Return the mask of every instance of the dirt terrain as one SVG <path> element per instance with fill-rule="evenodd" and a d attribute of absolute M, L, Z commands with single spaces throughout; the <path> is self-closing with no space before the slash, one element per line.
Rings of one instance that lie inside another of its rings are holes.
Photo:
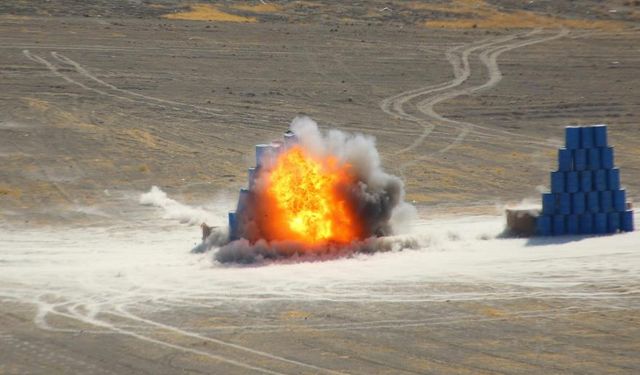
<path fill-rule="evenodd" d="M 626 21 L 611 20 L 624 12 L 591 21 L 591 26 L 607 28 L 615 21 L 615 32 L 559 27 L 526 29 L 482 28 L 459 29 L 421 27 L 401 12 L 390 21 L 373 23 L 356 12 L 364 7 L 334 8 L 322 4 L 273 8 L 295 19 L 303 7 L 309 14 L 298 22 L 264 21 L 258 13 L 255 22 L 217 22 L 158 19 L 158 10 L 176 16 L 166 5 L 97 5 L 93 9 L 70 6 L 69 17 L 55 13 L 52 3 L 26 5 L 3 3 L 6 12 L 2 18 L 2 138 L 2 215 L 5 220 L 20 221 L 24 212 L 32 219 L 53 222 L 97 219 L 60 213 L 70 206 L 111 206 L 124 195 L 157 185 L 192 202 L 203 201 L 216 189 L 236 190 L 244 184 L 246 167 L 251 165 L 253 144 L 278 137 L 296 114 L 307 114 L 324 126 L 375 135 L 387 168 L 404 176 L 409 199 L 420 205 L 489 205 L 538 195 L 537 187 L 546 184 L 566 124 L 609 123 L 618 164 L 623 170 L 623 181 L 632 196 L 639 191 L 637 137 L 629 137 L 638 122 L 638 34 L 633 27 L 636 7 Z M 328 8 L 325 22 L 314 22 L 317 8 Z M 338 19 L 345 11 L 360 22 Z M 91 17 L 73 16 L 84 11 L 101 13 Z M 130 12 L 127 18 L 107 18 Z M 372 4 L 368 12 L 379 11 Z M 445 5 L 429 4 L 434 9 Z"/>
<path fill-rule="evenodd" d="M 220 196 L 234 196 L 246 183 L 246 168 L 254 164 L 253 145 L 281 136 L 295 115 L 308 115 L 324 127 L 374 135 L 386 170 L 404 178 L 408 200 L 417 206 L 422 218 L 456 214 L 493 214 L 504 204 L 537 197 L 548 184 L 567 125 L 605 123 L 628 196 L 638 202 L 640 189 L 640 3 L 636 1 L 382 1 L 358 2 L 303 1 L 253 2 L 96 1 L 92 2 L 60 1 L 3 1 L 0 6 L 0 227 L 8 231 L 43 228 L 137 228 L 147 232 L 158 223 L 156 211 L 138 205 L 139 196 L 156 184 L 176 200 L 194 205 L 206 204 Z M 14 290 L 30 289 L 28 281 L 14 285 L 0 278 L 0 374 L 47 373 L 365 373 L 637 373 L 640 369 L 637 280 L 620 274 L 599 284 L 585 280 L 562 296 L 540 297 L 540 288 L 519 286 L 509 298 L 487 299 L 494 290 L 509 286 L 475 280 L 430 282 L 405 280 L 389 289 L 399 293 L 415 287 L 417 295 L 453 294 L 459 299 L 388 301 L 318 299 L 310 301 L 285 296 L 252 303 L 223 299 L 197 304 L 198 294 L 187 303 L 151 300 L 146 311 L 142 292 L 137 301 L 99 321 L 92 314 L 93 303 L 64 294 L 38 295 L 57 311 L 50 331 L 37 319 L 43 312 L 29 300 L 11 297 Z M 0 274 L 15 248 L 34 244 L 0 239 Z M 591 294 L 609 296 L 602 300 L 579 299 Z M 184 248 L 199 234 L 195 227 Z M 469 291 L 484 297 L 465 298 Z"/>

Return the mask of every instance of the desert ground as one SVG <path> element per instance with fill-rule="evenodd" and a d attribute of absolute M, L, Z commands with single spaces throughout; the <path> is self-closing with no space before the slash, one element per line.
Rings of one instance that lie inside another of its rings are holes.
<path fill-rule="evenodd" d="M 629 199 L 640 199 L 640 7 L 638 1 L 377 1 L 348 3 L 324 1 L 235 2 L 115 1 L 76 2 L 64 1 L 4 1 L 0 7 L 0 374 L 352 373 L 515 374 L 526 373 L 627 374 L 640 373 L 640 237 L 637 232 L 596 238 L 502 239 L 502 207 L 534 199 L 547 187 L 567 125 L 606 124 Z M 418 249 L 330 258 L 308 258 L 246 266 L 217 264 L 210 254 L 189 254 L 200 238 L 198 223 L 223 224 L 254 160 L 253 145 L 280 137 L 295 116 L 308 115 L 324 128 L 374 135 L 385 170 L 403 178 L 407 201 L 416 206 L 420 217 L 406 230 L 419 244 Z M 151 206 L 142 206 L 138 199 L 156 185 L 168 195 Z"/>

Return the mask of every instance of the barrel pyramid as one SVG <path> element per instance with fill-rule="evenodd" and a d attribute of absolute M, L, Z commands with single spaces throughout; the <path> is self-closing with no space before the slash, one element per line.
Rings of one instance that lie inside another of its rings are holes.
<path fill-rule="evenodd" d="M 544 236 L 559 235 L 594 234 L 609 234 L 634 231 L 632 206 L 626 201 L 626 190 L 620 187 L 620 170 L 614 166 L 614 147 L 608 146 L 606 125 L 595 125 L 593 126 L 571 126 L 565 128 L 565 147 L 558 150 L 558 169 L 550 173 L 551 191 L 542 194 L 542 211 L 537 220 L 537 233 Z"/>
<path fill-rule="evenodd" d="M 252 232 L 254 238 L 256 235 L 255 231 L 250 231 L 251 222 L 255 220 L 255 213 L 253 208 L 255 196 L 254 191 L 256 180 L 260 173 L 270 168 L 276 160 L 280 154 L 298 144 L 298 137 L 289 129 L 284 135 L 282 140 L 277 140 L 273 141 L 269 144 L 259 144 L 255 145 L 256 166 L 248 168 L 248 179 L 247 188 L 241 188 L 239 194 L 238 202 L 235 211 L 228 212 L 229 240 L 232 241 L 242 238 L 252 241 L 258 240 L 251 237 L 248 232 Z"/>

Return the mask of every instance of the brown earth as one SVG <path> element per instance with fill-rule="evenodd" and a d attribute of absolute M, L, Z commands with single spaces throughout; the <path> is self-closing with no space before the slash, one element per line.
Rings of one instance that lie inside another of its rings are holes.
<path fill-rule="evenodd" d="M 408 198 L 425 214 L 494 212 L 495 205 L 538 196 L 540 186 L 547 186 L 565 125 L 607 123 L 629 197 L 640 199 L 640 29 L 640 4 L 636 1 L 442 1 L 420 2 L 378 1 L 349 3 L 310 1 L 176 3 L 171 1 L 84 1 L 2 1 L 0 10 L 0 220 L 6 228 L 27 223 L 53 225 L 104 225 L 149 214 L 137 208 L 137 196 L 156 184 L 178 200 L 198 204 L 220 191 L 234 192 L 246 183 L 246 168 L 253 164 L 253 145 L 280 136 L 295 115 L 308 114 L 323 127 L 375 135 L 387 171 L 403 176 Z M 637 309 L 605 314 L 581 305 L 572 311 L 572 301 L 555 301 L 552 308 L 533 298 L 518 305 L 463 302 L 430 306 L 370 304 L 363 317 L 348 317 L 350 306 L 329 304 L 290 306 L 269 303 L 252 317 L 237 317 L 234 311 L 219 312 L 238 325 L 286 319 L 303 320 L 306 313 L 282 313 L 288 311 L 310 311 L 325 323 L 340 323 L 350 319 L 383 320 L 392 315 L 414 314 L 416 318 L 463 313 L 474 318 L 446 321 L 439 330 L 426 325 L 378 331 L 322 333 L 297 326 L 285 333 L 265 333 L 259 336 L 230 333 L 227 339 L 262 348 L 281 345 L 277 351 L 318 358 L 352 373 L 636 373 L 640 370 Z M 240 372 L 237 367 L 219 367 L 207 357 L 178 355 L 165 347 L 135 346 L 135 338 L 109 336 L 103 352 L 104 336 L 85 334 L 73 341 L 68 333 L 42 332 L 32 326 L 32 311 L 28 305 L 0 302 L 0 326 L 11 328 L 0 335 L 0 374 L 35 373 L 115 373 Z M 155 335 L 206 351 L 208 344 L 156 331 Z M 186 320 L 206 317 L 209 312 L 174 310 L 170 316 Z M 283 372 L 319 372 L 280 364 Z M 97 207 L 108 215 L 94 215 L 76 207 Z M 32 362 L 30 344 L 44 354 Z M 517 314 L 539 308 L 541 316 Z"/>

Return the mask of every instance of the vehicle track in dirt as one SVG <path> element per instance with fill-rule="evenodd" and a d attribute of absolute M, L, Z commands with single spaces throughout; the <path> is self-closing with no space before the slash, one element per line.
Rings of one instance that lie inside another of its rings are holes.
<path fill-rule="evenodd" d="M 481 41 L 470 45 L 465 48 L 455 47 L 447 52 L 446 56 L 453 69 L 454 78 L 448 82 L 407 91 L 385 99 L 380 102 L 380 108 L 386 113 L 395 118 L 419 124 L 423 129 L 422 134 L 408 146 L 397 151 L 396 154 L 402 154 L 413 150 L 422 145 L 427 138 L 439 132 L 436 138 L 452 140 L 449 144 L 433 152 L 421 155 L 403 164 L 402 169 L 438 154 L 444 154 L 465 140 L 475 142 L 497 144 L 509 136 L 511 142 L 520 143 L 525 147 L 537 148 L 549 146 L 549 142 L 544 139 L 514 133 L 507 130 L 497 129 L 448 118 L 441 115 L 434 109 L 435 105 L 460 96 L 473 94 L 496 86 L 503 78 L 497 60 L 502 53 L 534 44 L 546 42 L 567 36 L 570 31 L 563 29 L 550 36 L 529 38 L 543 32 L 539 29 L 527 33 L 495 38 L 489 42 Z M 458 88 L 476 74 L 469 60 L 474 51 L 478 53 L 477 59 L 487 71 L 488 79 L 480 85 Z M 418 113 L 409 113 L 412 106 Z"/>

